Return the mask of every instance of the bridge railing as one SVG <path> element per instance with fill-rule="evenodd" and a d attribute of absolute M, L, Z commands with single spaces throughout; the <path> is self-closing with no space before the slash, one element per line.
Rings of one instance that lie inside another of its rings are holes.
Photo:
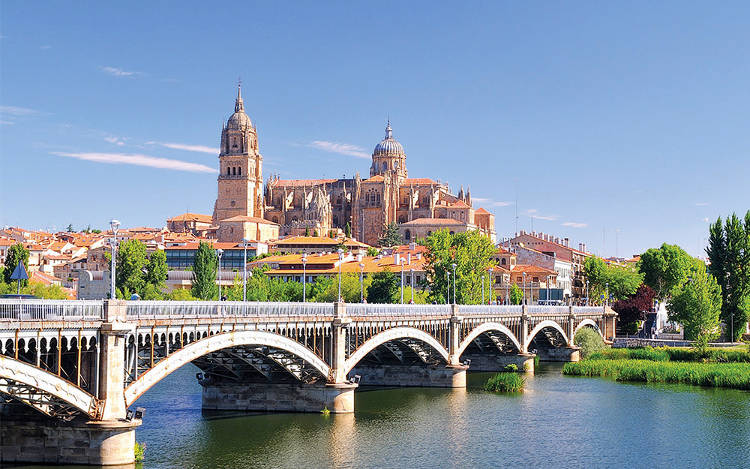
<path fill-rule="evenodd" d="M 597 314 L 601 315 L 604 311 L 604 306 L 573 306 L 573 314 Z"/>
<path fill-rule="evenodd" d="M 547 314 L 545 315 L 554 314 L 569 314 L 570 311 L 569 306 L 555 306 L 533 305 L 528 305 L 527 308 L 527 313 L 532 314 Z"/>
<path fill-rule="evenodd" d="M 128 303 L 126 310 L 129 318 L 141 318 L 145 319 L 158 318 L 225 317 L 229 316 L 242 317 L 333 316 L 333 303 L 304 303 L 282 302 L 228 302 L 164 301 L 138 301 Z"/>
<path fill-rule="evenodd" d="M 459 305 L 459 314 L 494 315 L 518 315 L 522 313 L 522 305 Z"/>
<path fill-rule="evenodd" d="M 99 320 L 103 319 L 104 307 L 104 301 L 71 300 L 4 299 L 0 299 L 0 320 L 35 321 L 62 321 Z"/>
<path fill-rule="evenodd" d="M 353 303 L 346 305 L 346 314 L 349 316 L 392 316 L 396 317 L 413 316 L 448 316 L 452 313 L 450 305 L 434 305 L 412 304 L 373 304 Z"/>

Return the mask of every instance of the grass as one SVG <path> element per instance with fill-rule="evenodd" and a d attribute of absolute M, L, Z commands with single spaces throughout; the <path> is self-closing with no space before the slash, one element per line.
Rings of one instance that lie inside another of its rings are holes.
<path fill-rule="evenodd" d="M 645 359 L 590 359 L 575 363 L 566 363 L 563 368 L 563 374 L 569 375 L 590 377 L 595 376 L 610 377 L 619 381 L 657 383 L 677 383 L 702 386 L 750 390 L 750 363 L 707 363 L 667 361 L 657 361 Z"/>
<path fill-rule="evenodd" d="M 526 381 L 520 374 L 513 372 L 501 372 L 488 379 L 484 386 L 485 391 L 498 392 L 522 392 Z"/>
<path fill-rule="evenodd" d="M 146 447 L 145 443 L 141 443 L 135 442 L 134 451 L 135 461 L 136 463 L 140 463 L 144 461 L 145 451 Z"/>
<path fill-rule="evenodd" d="M 644 348 L 616 349 L 608 349 L 593 353 L 587 359 L 592 360 L 642 360 L 657 361 L 715 363 L 750 363 L 750 355 L 746 348 L 737 348 L 729 350 L 723 349 L 710 349 L 703 351 L 687 348 L 659 347 L 655 348 L 649 347 Z"/>

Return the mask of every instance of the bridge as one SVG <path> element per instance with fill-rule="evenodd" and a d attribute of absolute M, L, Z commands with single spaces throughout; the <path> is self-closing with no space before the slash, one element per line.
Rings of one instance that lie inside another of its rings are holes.
<path fill-rule="evenodd" d="M 201 402 L 206 410 L 321 412 L 324 408 L 334 413 L 354 412 L 355 389 L 360 385 L 466 387 L 466 371 L 496 371 L 513 362 L 522 370 L 533 371 L 534 353 L 547 360 L 578 360 L 572 337 L 582 327 L 592 327 L 606 340 L 614 340 L 616 314 L 604 307 L 473 305 L 406 305 L 380 304 L 221 302 L 0 300 L 0 462 L 29 462 L 99 464 L 132 464 L 135 433 L 142 413 L 131 408 L 144 393 L 179 367 L 191 362 L 201 371 L 195 375 L 203 389 Z"/>

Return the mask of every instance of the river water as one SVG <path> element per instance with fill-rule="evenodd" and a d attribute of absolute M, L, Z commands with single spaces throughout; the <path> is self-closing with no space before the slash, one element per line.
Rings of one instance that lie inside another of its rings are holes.
<path fill-rule="evenodd" d="M 351 467 L 408 468 L 525 466 L 576 467 L 750 467 L 750 394 L 741 391 L 708 389 L 674 385 L 646 385 L 624 384 L 604 379 L 562 377 L 559 365 L 542 365 L 528 381 L 526 391 L 520 395 L 489 394 L 480 388 L 489 374 L 470 374 L 467 390 L 409 388 L 356 391 L 354 415 L 276 414 L 208 416 L 201 413 L 201 392 L 192 365 L 183 367 L 146 393 L 136 404 L 147 409 L 143 424 L 137 431 L 136 439 L 147 444 L 145 468 L 298 468 Z"/>

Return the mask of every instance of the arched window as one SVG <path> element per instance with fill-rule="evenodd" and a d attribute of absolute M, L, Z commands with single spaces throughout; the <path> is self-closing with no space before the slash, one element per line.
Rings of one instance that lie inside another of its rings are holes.
<path fill-rule="evenodd" d="M 502 259 L 501 260 L 501 265 L 506 265 L 506 259 L 504 258 Z"/>
<path fill-rule="evenodd" d="M 406 216 L 403 215 L 399 217 L 399 223 L 402 224 L 406 222 Z"/>
<path fill-rule="evenodd" d="M 236 175 L 236 167 L 232 167 L 232 175 Z"/>
<path fill-rule="evenodd" d="M 227 175 L 231 175 L 231 168 L 229 167 L 227 167 Z"/>
<path fill-rule="evenodd" d="M 406 241 L 410 241 L 411 239 L 411 234 L 409 229 L 408 228 L 405 232 L 404 236 Z"/>
<path fill-rule="evenodd" d="M 242 168 L 240 167 L 238 167 L 238 175 L 240 175 L 241 177 L 242 173 Z"/>

